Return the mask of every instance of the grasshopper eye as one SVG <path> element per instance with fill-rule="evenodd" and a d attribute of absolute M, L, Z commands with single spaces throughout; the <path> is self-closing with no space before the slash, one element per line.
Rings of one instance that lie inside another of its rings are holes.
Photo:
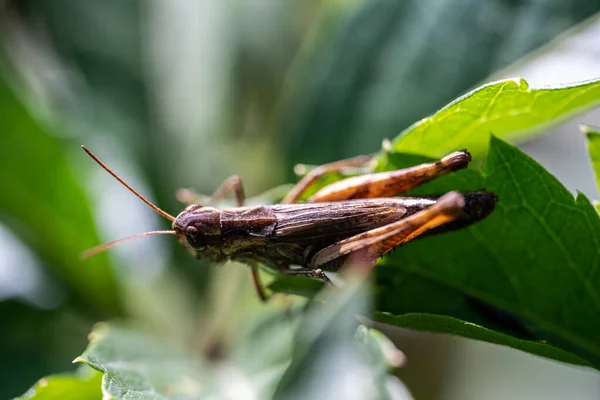
<path fill-rule="evenodd" d="M 202 235 L 198 234 L 198 230 L 195 226 L 191 225 L 190 224 L 187 228 L 186 226 L 185 232 L 186 238 L 188 242 L 193 248 L 198 249 L 204 247 L 205 244 Z"/>

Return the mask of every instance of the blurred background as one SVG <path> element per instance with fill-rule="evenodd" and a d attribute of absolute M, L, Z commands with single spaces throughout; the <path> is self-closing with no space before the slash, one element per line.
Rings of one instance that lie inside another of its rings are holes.
<path fill-rule="evenodd" d="M 93 322 L 124 316 L 147 320 L 173 332 L 192 331 L 218 280 L 221 289 L 243 288 L 242 295 L 255 302 L 246 270 L 235 266 L 226 280 L 212 267 L 199 265 L 169 236 L 138 240 L 83 262 L 78 253 L 105 241 L 170 226 L 86 157 L 78 146 L 85 144 L 133 186 L 172 215 L 183 209 L 173 196 L 179 187 L 191 187 L 209 194 L 229 175 L 239 173 L 250 196 L 282 183 L 296 181 L 292 168 L 297 162 L 317 164 L 379 150 L 383 138 L 393 138 L 406 127 L 479 84 L 504 77 L 522 76 L 533 86 L 566 83 L 600 77 L 600 4 L 592 0 L 516 0 L 450 0 L 220 1 L 200 0 L 0 1 L 0 382 L 0 399 L 20 395 L 43 375 L 73 369 L 71 362 L 84 348 Z M 594 371 L 563 365 L 498 346 L 445 336 L 384 328 L 409 358 L 399 375 L 417 399 L 599 398 L 600 376 Z M 579 122 L 600 126 L 600 114 L 593 112 L 521 147 L 556 175 L 571 190 L 581 190 L 592 198 L 599 199 Z"/>

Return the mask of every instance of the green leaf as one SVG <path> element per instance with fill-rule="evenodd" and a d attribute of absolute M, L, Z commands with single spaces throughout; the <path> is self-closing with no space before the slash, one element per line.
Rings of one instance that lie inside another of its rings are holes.
<path fill-rule="evenodd" d="M 15 399 L 16 400 L 98 400 L 102 399 L 101 382 L 102 384 L 102 374 L 86 366 L 84 366 L 75 373 L 69 374 L 61 374 L 53 375 L 43 378 L 39 381 L 26 393 L 22 396 Z"/>
<path fill-rule="evenodd" d="M 586 133 L 589 153 L 596 179 L 597 187 L 600 192 L 600 131 L 596 128 L 591 127 L 587 126 L 582 126 L 581 128 L 584 133 Z"/>
<path fill-rule="evenodd" d="M 600 103 L 600 80 L 590 81 L 557 87 L 531 88 L 523 78 L 496 82 L 482 86 L 462 96 L 434 114 L 414 124 L 399 135 L 393 143 L 394 150 L 409 153 L 415 153 L 435 157 L 439 157 L 459 148 L 467 148 L 475 157 L 485 154 L 491 133 L 503 139 L 511 141 L 524 140 L 542 132 L 547 127 L 590 109 Z"/>
<path fill-rule="evenodd" d="M 414 300 L 398 298 L 399 288 L 414 276 L 448 289 L 439 297 L 435 290 L 426 291 L 421 297 L 431 296 L 426 310 L 422 312 L 462 317 L 474 311 L 468 308 L 467 299 L 473 299 L 491 307 L 486 317 L 497 322 L 507 315 L 532 339 L 545 341 L 584 360 L 595 367 L 600 369 L 600 343 L 597 333 L 600 328 L 600 220 L 597 213 L 585 196 L 579 194 L 576 199 L 551 175 L 533 160 L 517 149 L 492 136 L 489 154 L 482 174 L 468 170 L 432 182 L 422 188 L 433 193 L 476 185 L 496 193 L 499 198 L 496 210 L 484 221 L 464 230 L 411 242 L 381 261 L 378 271 L 391 284 L 378 287 L 378 311 L 394 314 L 414 313 Z M 556 352 L 547 355 L 563 361 L 573 362 Z M 387 167 L 392 168 L 394 159 L 387 157 Z M 510 347 L 513 342 L 497 339 Z M 468 185 L 465 176 L 469 176 L 472 182 Z M 479 339 L 490 340 L 481 334 Z"/>
<path fill-rule="evenodd" d="M 513 337 L 502 333 L 487 329 L 481 326 L 446 316 L 427 314 L 407 314 L 396 316 L 386 313 L 377 313 L 374 318 L 380 322 L 412 329 L 445 333 L 507 346 L 544 357 L 577 365 L 592 366 L 588 361 L 556 347 L 540 342 L 517 339 Z"/>
<path fill-rule="evenodd" d="M 65 141 L 43 128 L 28 112 L 5 82 L 0 77 L 0 99 L 2 142 L 0 149 L 0 165 L 2 188 L 0 192 L 0 212 L 4 223 L 35 251 L 37 255 L 76 290 L 80 296 L 104 311 L 114 313 L 120 309 L 115 280 L 106 255 L 100 255 L 82 263 L 80 256 L 81 252 L 101 243 L 95 230 L 90 206 L 82 188 L 76 179 L 68 158 L 68 147 L 79 149 L 73 143 Z"/>
<path fill-rule="evenodd" d="M 307 297 L 311 297 L 317 293 L 324 285 L 323 281 L 312 278 L 302 277 L 277 274 L 271 283 L 267 287 L 271 292 L 280 293 L 292 294 Z"/>

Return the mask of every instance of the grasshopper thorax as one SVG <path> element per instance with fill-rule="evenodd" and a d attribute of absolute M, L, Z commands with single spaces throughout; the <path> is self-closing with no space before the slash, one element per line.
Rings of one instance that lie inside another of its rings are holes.
<path fill-rule="evenodd" d="M 211 207 L 205 207 L 198 205 L 190 205 L 183 210 L 173 221 L 173 229 L 181 242 L 184 237 L 188 245 L 197 250 L 203 249 L 208 245 L 218 245 L 221 240 L 221 223 L 220 218 L 221 214 L 218 209 Z"/>

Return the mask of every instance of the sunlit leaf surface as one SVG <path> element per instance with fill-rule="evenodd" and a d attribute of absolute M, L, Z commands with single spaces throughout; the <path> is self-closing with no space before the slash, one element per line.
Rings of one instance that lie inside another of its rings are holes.
<path fill-rule="evenodd" d="M 395 149 L 400 152 L 413 153 L 436 157 L 442 156 L 455 149 L 466 148 L 475 156 L 484 155 L 489 141 L 490 133 L 509 141 L 524 140 L 542 132 L 546 128 L 576 114 L 586 111 L 600 103 L 600 80 L 592 81 L 558 87 L 538 88 L 530 88 L 524 79 L 513 79 L 487 84 L 472 91 L 459 98 L 431 116 L 423 119 L 405 130 L 393 143 Z"/>

